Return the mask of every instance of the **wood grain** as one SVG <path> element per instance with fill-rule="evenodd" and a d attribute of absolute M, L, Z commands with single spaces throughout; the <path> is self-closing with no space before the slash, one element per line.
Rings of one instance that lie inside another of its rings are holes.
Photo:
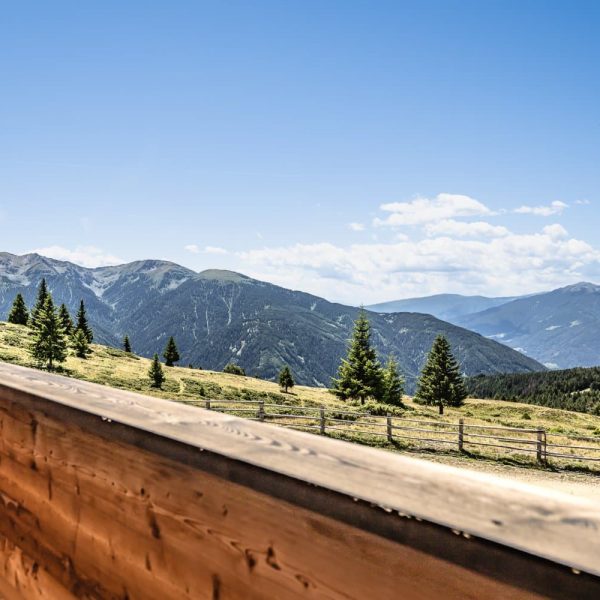
<path fill-rule="evenodd" d="M 232 599 L 287 598 L 376 599 L 598 597 L 598 579 L 571 573 L 571 567 L 594 575 L 599 568 L 598 507 L 593 504 L 387 453 L 59 377 L 0 363 L 0 595 L 7 598 L 185 598 Z"/>

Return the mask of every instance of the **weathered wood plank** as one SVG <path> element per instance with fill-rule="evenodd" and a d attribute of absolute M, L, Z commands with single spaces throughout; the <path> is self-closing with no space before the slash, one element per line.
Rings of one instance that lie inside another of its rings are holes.
<path fill-rule="evenodd" d="M 23 597 L 33 598 L 41 574 L 66 594 L 94 598 L 349 598 L 481 598 L 593 597 L 599 590 L 596 580 L 552 565 L 557 562 L 590 573 L 598 573 L 600 509 L 593 504 L 412 459 L 112 389 L 0 364 L 0 541 L 7 540 L 0 550 L 0 580 L 12 589 L 15 571 L 20 574 Z M 13 567 L 17 550 L 23 564 L 37 565 L 35 580 L 30 567 Z"/>

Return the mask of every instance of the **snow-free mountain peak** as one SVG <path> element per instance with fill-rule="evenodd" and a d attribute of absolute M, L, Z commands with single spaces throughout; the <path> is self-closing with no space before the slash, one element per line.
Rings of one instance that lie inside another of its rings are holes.
<path fill-rule="evenodd" d="M 162 352 L 169 336 L 175 335 L 183 363 L 221 370 L 229 361 L 237 362 L 251 374 L 273 379 L 284 364 L 289 365 L 299 383 L 328 386 L 344 353 L 358 309 L 333 303 L 309 294 L 290 290 L 228 271 L 210 270 L 198 273 L 165 261 L 141 261 L 118 266 L 89 269 L 50 259 L 32 262 L 25 279 L 13 278 L 9 274 L 29 259 L 4 255 L 0 270 L 0 315 L 5 316 L 17 292 L 23 293 L 27 303 L 32 306 L 40 279 L 45 276 L 56 301 L 76 310 L 80 299 L 84 299 L 97 341 L 119 346 L 125 333 L 129 336 L 137 353 L 147 356 Z M 373 327 L 373 339 L 383 361 L 390 354 L 394 354 L 407 378 L 408 390 L 412 387 L 436 335 L 442 333 L 448 337 L 467 374 L 510 372 L 525 372 L 543 369 L 540 364 L 502 345 L 428 315 L 403 313 L 382 315 L 373 313 L 370 317 Z"/>

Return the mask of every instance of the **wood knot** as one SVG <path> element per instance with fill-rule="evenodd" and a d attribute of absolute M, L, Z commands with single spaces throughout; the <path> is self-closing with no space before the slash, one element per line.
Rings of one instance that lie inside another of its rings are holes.
<path fill-rule="evenodd" d="M 149 507 L 147 513 L 147 517 L 150 528 L 152 535 L 155 539 L 161 539 L 161 532 L 155 515 Z"/>
<path fill-rule="evenodd" d="M 273 548 L 269 547 L 267 551 L 267 555 L 266 560 L 267 564 L 276 570 L 281 570 L 281 568 L 277 561 L 275 556 L 275 552 Z"/>

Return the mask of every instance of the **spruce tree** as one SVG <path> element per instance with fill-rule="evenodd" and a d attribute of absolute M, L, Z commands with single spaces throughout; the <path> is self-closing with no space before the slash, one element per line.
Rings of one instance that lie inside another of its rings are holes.
<path fill-rule="evenodd" d="M 400 374 L 398 370 L 398 364 L 392 355 L 389 357 L 383 373 L 383 383 L 382 402 L 392 405 L 403 407 L 404 383 L 404 379 Z"/>
<path fill-rule="evenodd" d="M 130 340 L 127 334 L 124 338 L 123 341 L 123 348 L 126 353 L 132 353 L 132 350 Z"/>
<path fill-rule="evenodd" d="M 338 378 L 333 380 L 333 393 L 343 400 L 351 398 L 360 400 L 363 405 L 367 398 L 381 399 L 383 382 L 382 368 L 377 358 L 376 353 L 371 344 L 371 327 L 365 311 L 362 308 L 354 324 L 353 335 L 349 345 L 347 357 L 343 359 L 338 371 Z"/>
<path fill-rule="evenodd" d="M 290 369 L 287 365 L 282 368 L 279 374 L 279 382 L 280 388 L 284 390 L 286 394 L 289 389 L 294 387 L 295 383 Z"/>
<path fill-rule="evenodd" d="M 152 362 L 148 372 L 148 375 L 151 380 L 151 387 L 161 389 L 162 385 L 166 379 L 159 359 L 158 354 L 154 354 Z"/>
<path fill-rule="evenodd" d="M 71 339 L 71 345 L 74 351 L 76 356 L 79 358 L 85 359 L 90 352 L 89 343 L 85 334 L 82 330 L 76 330 Z"/>
<path fill-rule="evenodd" d="M 414 401 L 423 404 L 439 406 L 439 413 L 443 414 L 444 406 L 460 407 L 464 402 L 467 396 L 464 380 L 460 370 L 460 366 L 451 351 L 450 344 L 444 336 L 440 335 L 436 339 L 429 354 L 426 364 L 422 371 Z"/>
<path fill-rule="evenodd" d="M 31 316 L 30 325 L 35 328 L 37 325 L 38 315 L 44 307 L 46 300 L 50 295 L 47 286 L 45 278 L 43 278 L 40 283 L 38 289 L 36 302 L 31 312 Z"/>
<path fill-rule="evenodd" d="M 180 360 L 180 356 L 173 336 L 171 336 L 168 341 L 163 354 L 165 361 L 166 366 L 170 367 L 174 366 L 174 363 Z"/>
<path fill-rule="evenodd" d="M 64 328 L 66 336 L 71 336 L 73 333 L 73 327 L 74 327 L 72 319 L 67 308 L 63 302 L 59 309 L 59 317 Z"/>
<path fill-rule="evenodd" d="M 67 354 L 67 343 L 62 325 L 54 306 L 51 296 L 48 295 L 43 306 L 38 312 L 33 341 L 30 347 L 30 353 L 37 362 L 45 365 L 48 370 L 53 370 L 56 363 L 61 363 L 65 361 Z"/>
<path fill-rule="evenodd" d="M 93 339 L 93 332 L 88 322 L 84 302 L 82 299 L 76 317 L 76 322 L 75 331 L 82 331 L 86 336 L 88 343 L 92 343 Z"/>
<path fill-rule="evenodd" d="M 10 312 L 8 316 L 8 322 L 13 324 L 22 325 L 27 325 L 29 320 L 29 314 L 28 310 L 21 293 L 18 293 L 14 301 Z"/>

